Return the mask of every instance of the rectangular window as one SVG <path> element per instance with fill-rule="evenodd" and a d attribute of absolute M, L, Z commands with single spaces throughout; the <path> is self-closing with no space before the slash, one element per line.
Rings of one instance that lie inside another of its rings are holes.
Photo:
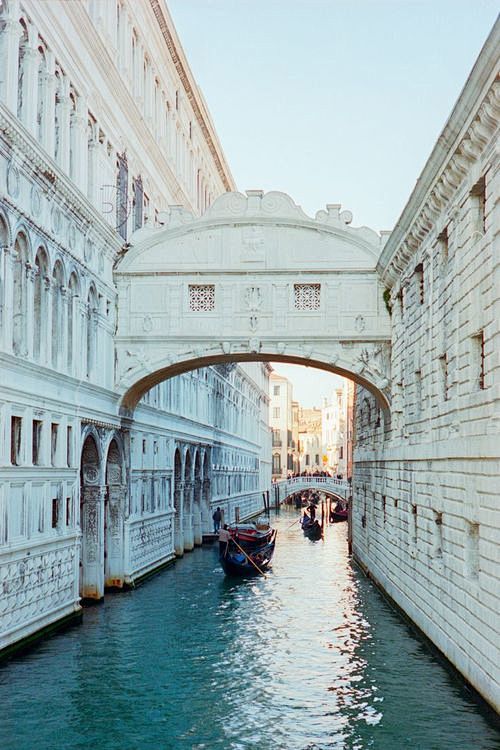
<path fill-rule="evenodd" d="M 53 498 L 52 501 L 52 506 L 51 525 L 52 529 L 57 528 L 59 519 L 59 503 L 58 498 Z"/>
<path fill-rule="evenodd" d="M 133 190 L 134 212 L 134 231 L 142 227 L 143 223 L 143 185 L 141 176 L 139 176 L 133 180 Z"/>
<path fill-rule="evenodd" d="M 305 456 L 305 465 L 308 466 L 310 465 L 310 456 L 311 455 L 307 454 Z"/>
<path fill-rule="evenodd" d="M 189 285 L 189 309 L 196 312 L 203 311 L 213 311 L 215 308 L 215 285 L 208 284 L 206 285 Z"/>
<path fill-rule="evenodd" d="M 56 423 L 52 423 L 51 426 L 51 465 L 54 466 L 56 465 L 57 455 L 58 427 L 60 426 Z"/>
<path fill-rule="evenodd" d="M 67 429 L 66 452 L 66 463 L 69 468 L 72 464 L 72 427 L 68 425 Z"/>
<path fill-rule="evenodd" d="M 279 396 L 280 394 L 280 387 L 279 385 L 275 385 L 273 389 L 273 395 L 275 396 Z"/>
<path fill-rule="evenodd" d="M 447 269 L 449 254 L 449 242 L 448 227 L 446 227 L 441 233 L 438 238 L 440 254 L 440 262 L 443 273 Z"/>
<path fill-rule="evenodd" d="M 294 284 L 294 308 L 297 310 L 307 311 L 320 309 L 320 298 L 321 284 Z"/>
<path fill-rule="evenodd" d="M 21 417 L 12 416 L 11 419 L 11 465 L 19 465 L 21 458 L 22 420 Z"/>
<path fill-rule="evenodd" d="M 424 302 L 424 270 L 423 263 L 421 263 L 416 266 L 414 271 L 417 289 L 417 297 L 421 306 Z"/>
<path fill-rule="evenodd" d="M 315 464 L 318 465 L 319 465 L 320 461 L 320 457 L 319 454 L 316 454 L 315 457 Z"/>
<path fill-rule="evenodd" d="M 125 241 L 127 238 L 127 223 L 129 211 L 128 200 L 128 166 L 126 154 L 117 154 L 116 200 L 116 229 Z"/>
<path fill-rule="evenodd" d="M 448 361 L 447 354 L 445 354 L 439 358 L 440 380 L 440 388 L 441 392 L 440 394 L 443 400 L 447 400 L 449 395 L 448 390 L 449 390 L 448 375 Z"/>
<path fill-rule="evenodd" d="M 422 378 L 421 371 L 419 370 L 415 372 L 415 414 L 419 414 L 421 410 L 422 406 Z"/>
<path fill-rule="evenodd" d="M 273 418 L 276 419 L 280 418 L 280 407 L 273 407 Z"/>
<path fill-rule="evenodd" d="M 340 446 L 339 451 L 339 459 L 343 459 L 344 455 L 343 454 L 343 446 Z"/>
<path fill-rule="evenodd" d="M 41 441 L 42 421 L 38 420 L 33 420 L 32 429 L 32 461 L 33 465 L 40 465 L 40 449 Z"/>
<path fill-rule="evenodd" d="M 71 498 L 67 496 L 66 501 L 66 526 L 70 526 L 71 524 Z"/>
<path fill-rule="evenodd" d="M 473 231 L 483 234 L 486 232 L 486 183 L 485 176 L 483 176 L 472 189 L 470 193 L 473 213 Z"/>
<path fill-rule="evenodd" d="M 472 372 L 472 376 L 474 387 L 481 390 L 485 388 L 485 351 L 484 332 L 482 331 L 473 337 L 472 338 L 472 355 L 471 360 Z"/>
<path fill-rule="evenodd" d="M 479 524 L 476 523 L 466 522 L 466 537 L 465 554 L 466 572 L 468 576 L 473 579 L 477 579 L 479 574 Z"/>

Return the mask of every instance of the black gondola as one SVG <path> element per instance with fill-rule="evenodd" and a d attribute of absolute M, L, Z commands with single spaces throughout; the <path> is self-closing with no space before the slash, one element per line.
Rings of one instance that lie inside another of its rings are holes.
<path fill-rule="evenodd" d="M 304 515 L 301 521 L 301 525 L 305 536 L 312 540 L 318 540 L 322 538 L 323 530 L 321 524 L 316 520 L 311 518 L 310 516 Z"/>
<path fill-rule="evenodd" d="M 271 540 L 267 543 L 258 547 L 241 544 L 237 544 L 232 539 L 227 543 L 224 552 L 221 551 L 219 559 L 222 567 L 226 575 L 235 576 L 254 576 L 265 572 L 269 567 L 274 553 L 276 536 L 276 530 L 273 530 Z"/>

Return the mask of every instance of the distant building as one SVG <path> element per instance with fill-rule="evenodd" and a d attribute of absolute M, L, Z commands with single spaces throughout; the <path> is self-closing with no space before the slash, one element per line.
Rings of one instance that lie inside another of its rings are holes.
<path fill-rule="evenodd" d="M 321 410 L 314 408 L 299 408 L 299 431 L 300 453 L 300 471 L 318 471 L 323 470 L 322 429 L 322 425 Z"/>
<path fill-rule="evenodd" d="M 285 377 L 281 376 L 275 372 L 271 372 L 270 377 L 270 424 L 272 432 L 272 479 L 277 480 L 287 477 L 288 472 L 292 472 L 294 468 L 293 463 L 292 433 L 293 429 L 293 410 L 292 406 L 293 384 Z"/>
<path fill-rule="evenodd" d="M 334 390 L 329 398 L 325 399 L 322 410 L 322 439 L 324 458 L 324 466 L 334 474 L 338 474 L 344 477 L 352 476 L 352 438 L 354 383 L 344 378 L 342 385 Z"/>

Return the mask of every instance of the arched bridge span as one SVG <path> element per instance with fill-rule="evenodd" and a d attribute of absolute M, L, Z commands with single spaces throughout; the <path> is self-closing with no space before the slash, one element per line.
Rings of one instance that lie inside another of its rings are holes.
<path fill-rule="evenodd" d="M 188 370 L 218 363 L 269 360 L 309 365 L 350 377 L 374 393 L 383 409 L 388 407 L 390 399 L 390 320 L 376 266 L 385 238 L 365 227 L 351 228 L 352 215 L 333 204 L 310 219 L 286 194 L 248 191 L 246 195 L 230 192 L 220 197 L 200 219 L 178 207 L 171 208 L 164 227 L 140 230 L 131 237 L 131 246 L 118 264 L 115 275 L 119 295 L 116 346 L 116 375 L 123 413 L 132 413 L 143 394 L 157 383 Z"/>
<path fill-rule="evenodd" d="M 344 480 L 340 480 L 332 477 L 313 477 L 296 477 L 281 481 L 276 482 L 273 486 L 278 493 L 278 500 L 280 504 L 293 494 L 301 492 L 305 490 L 314 490 L 335 496 L 346 500 L 350 497 L 352 490 L 351 484 Z"/>

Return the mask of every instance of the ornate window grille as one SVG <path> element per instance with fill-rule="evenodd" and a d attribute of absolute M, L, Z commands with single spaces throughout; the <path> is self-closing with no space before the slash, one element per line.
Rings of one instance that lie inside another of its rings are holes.
<path fill-rule="evenodd" d="M 320 296 L 321 284 L 294 284 L 294 308 L 297 310 L 320 310 Z"/>
<path fill-rule="evenodd" d="M 189 285 L 189 309 L 192 311 L 213 311 L 215 308 L 215 285 Z"/>

